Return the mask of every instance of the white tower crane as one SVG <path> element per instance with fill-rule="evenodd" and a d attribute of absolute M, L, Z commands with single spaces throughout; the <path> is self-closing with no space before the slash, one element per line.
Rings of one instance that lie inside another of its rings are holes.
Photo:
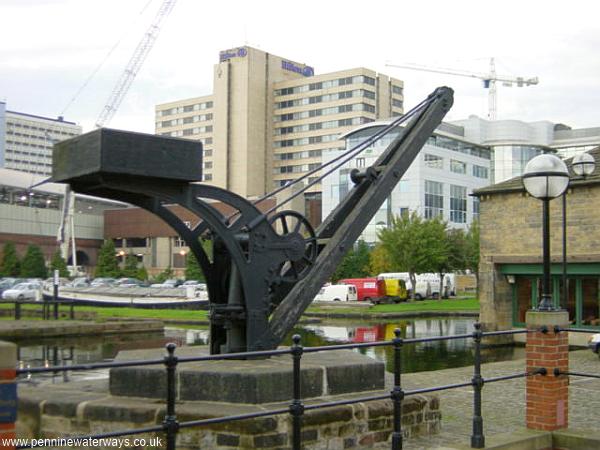
<path fill-rule="evenodd" d="M 482 79 L 483 83 L 483 87 L 489 89 L 488 96 L 488 120 L 496 120 L 497 116 L 496 91 L 496 82 L 499 81 L 505 86 L 511 87 L 514 83 L 518 87 L 537 85 L 539 81 L 537 77 L 528 78 L 518 77 L 498 76 L 496 73 L 494 58 L 490 58 L 490 69 L 489 73 L 481 73 L 465 71 L 448 68 L 439 68 L 409 63 L 403 64 L 386 64 L 387 67 L 401 68 L 414 70 L 431 72 Z"/>
<path fill-rule="evenodd" d="M 160 31 L 160 25 L 163 19 L 167 17 L 174 7 L 176 0 L 163 0 L 163 1 L 154 19 L 136 48 L 126 67 L 114 88 L 107 102 L 96 121 L 96 127 L 99 128 L 107 124 L 112 118 L 116 112 L 155 42 Z"/>

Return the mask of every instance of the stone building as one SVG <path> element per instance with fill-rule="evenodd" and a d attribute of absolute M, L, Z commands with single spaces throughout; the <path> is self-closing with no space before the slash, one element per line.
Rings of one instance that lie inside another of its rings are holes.
<path fill-rule="evenodd" d="M 476 191 L 474 195 L 480 198 L 480 254 L 479 277 L 481 311 L 480 318 L 486 330 L 508 329 L 525 325 L 525 312 L 538 304 L 542 280 L 542 202 L 528 195 L 522 184 L 521 177 L 517 177 Z M 573 173 L 570 159 L 566 161 L 572 179 L 566 194 L 567 251 L 568 297 L 563 299 L 562 276 L 563 231 L 562 224 L 563 211 L 561 198 L 550 201 L 550 212 L 552 295 L 555 306 L 568 310 L 571 323 L 580 328 L 600 329 L 600 229 L 598 225 L 598 212 L 600 208 L 600 168 L 585 179 L 578 179 Z M 589 152 L 599 164 L 600 160 L 600 146 Z"/>

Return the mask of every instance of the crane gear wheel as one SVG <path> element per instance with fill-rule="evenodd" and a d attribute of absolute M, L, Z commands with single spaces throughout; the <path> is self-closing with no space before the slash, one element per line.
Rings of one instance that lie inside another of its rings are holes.
<path fill-rule="evenodd" d="M 286 251 L 288 259 L 284 262 L 275 270 L 275 283 L 294 283 L 303 278 L 309 273 L 317 257 L 318 253 L 316 233 L 308 220 L 301 214 L 295 211 L 288 210 L 279 212 L 269 218 L 269 222 L 277 235 L 291 242 L 290 249 Z"/>

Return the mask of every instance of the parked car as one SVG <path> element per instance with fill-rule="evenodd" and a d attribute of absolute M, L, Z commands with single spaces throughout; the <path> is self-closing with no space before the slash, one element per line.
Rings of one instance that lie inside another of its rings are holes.
<path fill-rule="evenodd" d="M 90 283 L 90 287 L 113 286 L 114 285 L 116 281 L 114 278 L 104 277 L 99 277 L 101 278 L 96 278 Z"/>
<path fill-rule="evenodd" d="M 182 284 L 182 280 L 172 279 L 168 279 L 161 283 L 155 283 L 150 285 L 151 288 L 173 288 L 178 287 Z"/>
<path fill-rule="evenodd" d="M 598 354 L 600 358 L 600 333 L 598 333 L 590 336 L 588 340 L 588 348 L 590 348 L 593 352 Z"/>
<path fill-rule="evenodd" d="M 81 288 L 89 287 L 90 285 L 90 280 L 86 277 L 78 277 L 73 280 L 69 285 L 70 287 Z"/>
<path fill-rule="evenodd" d="M 121 278 L 117 280 L 116 281 L 114 285 L 116 287 L 139 287 L 144 286 L 143 282 L 137 279 L 133 278 Z"/>
<path fill-rule="evenodd" d="M 34 283 L 24 282 L 16 285 L 9 289 L 5 290 L 2 294 L 2 299 L 7 300 L 23 300 L 27 299 L 34 300 L 39 300 L 41 297 L 41 285 Z"/>
<path fill-rule="evenodd" d="M 314 299 L 314 301 L 357 301 L 357 292 L 356 287 L 352 285 L 342 284 L 333 285 L 325 286 L 322 288 Z"/>
<path fill-rule="evenodd" d="M 6 290 L 10 289 L 11 288 L 20 282 L 20 280 L 15 278 L 3 278 L 0 282 L 0 294 Z"/>

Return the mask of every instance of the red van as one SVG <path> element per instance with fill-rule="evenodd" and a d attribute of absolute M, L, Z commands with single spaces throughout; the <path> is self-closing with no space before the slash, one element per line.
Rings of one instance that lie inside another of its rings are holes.
<path fill-rule="evenodd" d="M 377 282 L 377 278 L 359 278 L 355 279 L 343 279 L 338 281 L 337 284 L 341 284 L 354 285 L 356 288 L 358 301 L 371 301 L 379 297 Z"/>

